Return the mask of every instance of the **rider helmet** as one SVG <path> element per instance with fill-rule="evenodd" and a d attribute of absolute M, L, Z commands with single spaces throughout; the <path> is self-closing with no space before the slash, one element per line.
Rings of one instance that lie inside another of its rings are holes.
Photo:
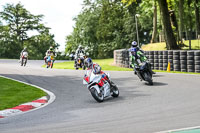
<path fill-rule="evenodd" d="M 85 65 L 87 68 L 91 68 L 91 67 L 93 64 L 92 59 L 90 58 L 86 58 L 85 61 Z"/>
<path fill-rule="evenodd" d="M 49 49 L 51 51 L 53 51 L 53 47 L 51 45 Z"/>
<path fill-rule="evenodd" d="M 101 67 L 97 64 L 96 65 L 95 63 L 94 68 L 93 70 L 94 74 L 99 74 L 101 71 Z"/>
<path fill-rule="evenodd" d="M 136 41 L 133 41 L 131 45 L 133 46 L 131 47 L 137 47 L 138 45 Z"/>
<path fill-rule="evenodd" d="M 27 49 L 25 46 L 23 50 L 26 51 Z"/>

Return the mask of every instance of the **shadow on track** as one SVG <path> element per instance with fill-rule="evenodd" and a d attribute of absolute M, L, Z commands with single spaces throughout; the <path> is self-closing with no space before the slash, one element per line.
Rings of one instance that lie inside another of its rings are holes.
<path fill-rule="evenodd" d="M 153 75 L 153 77 L 164 77 L 164 75 L 160 75 L 156 74 L 157 75 Z"/>
<path fill-rule="evenodd" d="M 145 82 L 144 81 L 144 85 L 150 86 L 154 87 L 152 86 L 162 86 L 169 85 L 167 83 L 155 82 L 153 82 L 153 85 L 149 85 L 149 83 Z"/>

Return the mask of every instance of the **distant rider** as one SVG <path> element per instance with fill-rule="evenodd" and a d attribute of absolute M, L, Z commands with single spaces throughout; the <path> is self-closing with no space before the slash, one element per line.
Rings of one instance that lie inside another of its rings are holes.
<path fill-rule="evenodd" d="M 20 61 L 21 61 L 24 53 L 26 53 L 28 56 L 27 48 L 26 47 L 21 51 L 20 56 Z"/>
<path fill-rule="evenodd" d="M 46 51 L 44 59 L 46 64 L 47 64 L 47 58 L 52 56 L 55 57 L 56 55 L 56 54 L 52 46 L 50 46 L 50 48 Z"/>
<path fill-rule="evenodd" d="M 81 52 L 84 56 L 85 55 L 85 51 L 83 49 L 81 45 L 79 45 L 78 48 L 75 53 L 75 64 L 76 64 L 78 59 L 80 55 Z"/>

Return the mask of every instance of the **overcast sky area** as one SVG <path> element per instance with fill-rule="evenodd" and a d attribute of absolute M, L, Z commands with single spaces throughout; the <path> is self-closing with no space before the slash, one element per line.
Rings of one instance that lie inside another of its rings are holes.
<path fill-rule="evenodd" d="M 0 0 L 0 11 L 3 11 L 3 6 L 7 5 L 5 4 L 7 3 L 12 4 L 16 4 L 19 2 L 31 13 L 35 15 L 39 15 L 40 14 L 44 15 L 43 22 L 46 26 L 51 28 L 50 33 L 55 35 L 55 41 L 61 45 L 59 49 L 60 51 L 64 51 L 65 47 L 65 41 L 66 36 L 70 34 L 73 30 L 73 26 L 75 25 L 75 21 L 73 21 L 74 16 L 75 17 L 81 12 L 83 0 Z"/>

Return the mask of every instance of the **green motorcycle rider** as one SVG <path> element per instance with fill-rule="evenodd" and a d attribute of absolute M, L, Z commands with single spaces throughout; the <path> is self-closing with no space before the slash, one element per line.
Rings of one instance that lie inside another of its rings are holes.
<path fill-rule="evenodd" d="M 142 63 L 144 62 L 148 62 L 148 61 L 147 57 L 142 53 L 144 52 L 142 52 L 135 47 L 133 47 L 130 49 L 131 55 L 131 63 L 130 67 L 134 68 L 135 73 L 136 75 L 137 70 Z M 156 74 L 152 71 L 151 67 L 151 64 L 149 62 L 149 69 L 152 74 Z"/>

